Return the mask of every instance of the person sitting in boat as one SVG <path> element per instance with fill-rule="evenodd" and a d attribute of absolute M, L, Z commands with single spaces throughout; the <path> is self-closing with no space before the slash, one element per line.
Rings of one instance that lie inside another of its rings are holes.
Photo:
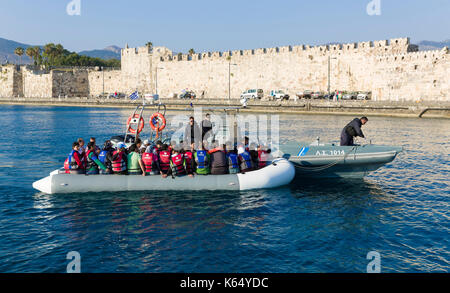
<path fill-rule="evenodd" d="M 190 147 L 190 149 L 184 150 L 183 149 L 183 153 L 186 163 L 186 171 L 188 175 L 193 175 L 194 173 L 194 159 L 195 147 L 195 143 L 192 143 Z"/>
<path fill-rule="evenodd" d="M 361 117 L 363 118 L 356 118 L 346 125 L 341 132 L 340 143 L 341 146 L 354 146 L 354 137 L 360 137 L 365 138 L 365 137 L 361 129 L 361 127 L 367 123 L 369 118 L 365 117 Z"/>
<path fill-rule="evenodd" d="M 112 169 L 114 174 L 119 175 L 126 175 L 127 173 L 127 154 L 125 148 L 126 148 L 125 144 L 121 142 L 117 146 L 117 150 L 113 152 L 113 154 L 111 157 Z"/>
<path fill-rule="evenodd" d="M 100 169 L 105 172 L 106 172 L 107 169 L 105 165 L 98 159 L 96 151 L 96 147 L 95 142 L 90 142 L 88 143 L 87 148 L 88 149 L 86 153 L 86 174 L 89 175 L 95 175 L 99 174 L 99 169 Z"/>
<path fill-rule="evenodd" d="M 258 151 L 257 149 L 258 155 L 258 169 L 263 168 L 269 164 L 271 163 L 272 159 L 271 150 L 266 147 L 265 145 L 261 144 L 259 145 L 258 146 Z"/>
<path fill-rule="evenodd" d="M 85 149 L 85 142 L 83 138 L 78 138 L 77 141 L 79 145 L 79 149 L 78 151 L 80 155 L 84 157 L 85 155 L 86 150 Z"/>
<path fill-rule="evenodd" d="M 206 150 L 204 149 L 204 145 L 200 144 L 197 151 L 194 154 L 195 170 L 196 174 L 201 175 L 205 175 L 210 174 L 210 156 Z"/>
<path fill-rule="evenodd" d="M 112 144 L 110 140 L 106 140 L 103 148 L 98 156 L 98 158 L 102 164 L 106 167 L 106 170 L 101 169 L 100 168 L 99 173 L 103 175 L 107 175 L 112 174 L 112 166 L 111 164 L 112 160 L 111 160 L 114 150 Z"/>
<path fill-rule="evenodd" d="M 159 152 L 159 156 L 160 170 L 163 177 L 164 178 L 168 176 L 169 175 L 170 165 L 171 152 L 169 151 L 168 146 L 167 144 L 163 144 Z"/>
<path fill-rule="evenodd" d="M 127 167 L 128 175 L 141 175 L 145 176 L 146 174 L 144 165 L 140 154 L 138 144 L 134 144 L 129 147 L 129 152 L 127 156 Z"/>
<path fill-rule="evenodd" d="M 85 156 L 80 155 L 79 150 L 80 147 L 78 142 L 74 142 L 72 145 L 72 150 L 69 155 L 67 159 L 65 161 L 64 166 L 66 173 L 71 174 L 85 174 L 85 167 L 86 169 L 85 160 Z"/>
<path fill-rule="evenodd" d="M 156 175 L 163 174 L 160 169 L 159 159 L 157 154 L 152 151 L 154 150 L 150 149 L 144 153 L 142 156 L 142 161 L 144 165 L 146 175 Z"/>
<path fill-rule="evenodd" d="M 225 147 L 226 155 L 228 163 L 228 173 L 231 174 L 236 174 L 240 172 L 239 167 L 239 162 L 237 152 L 232 146 L 232 144 L 231 142 L 227 142 Z"/>
<path fill-rule="evenodd" d="M 254 169 L 258 169 L 259 165 L 259 159 L 258 154 L 257 147 L 256 143 L 250 143 L 249 147 L 247 151 L 250 153 L 252 161 L 252 165 Z"/>
<path fill-rule="evenodd" d="M 240 169 L 242 173 L 253 171 L 254 169 L 252 162 L 252 159 L 250 153 L 247 151 L 245 149 L 243 145 L 239 145 L 238 148 L 238 157 Z"/>
<path fill-rule="evenodd" d="M 99 155 L 101 151 L 99 147 L 96 144 L 96 139 L 95 137 L 91 137 L 90 140 L 90 142 L 92 142 L 94 146 L 94 150 L 96 155 Z"/>
<path fill-rule="evenodd" d="M 159 158 L 159 152 L 161 151 L 163 144 L 159 139 L 155 144 L 154 146 L 151 146 L 152 150 L 152 152 L 158 156 L 158 160 Z M 146 153 L 148 149 L 149 150 L 147 147 L 146 151 Z"/>
<path fill-rule="evenodd" d="M 209 151 L 211 164 L 211 174 L 214 175 L 219 175 L 228 174 L 228 164 L 226 154 L 222 145 L 220 145 L 217 141 L 213 141 L 213 149 Z"/>
<path fill-rule="evenodd" d="M 170 166 L 171 174 L 178 177 L 187 175 L 186 166 L 186 161 L 184 156 L 180 151 L 180 146 L 174 144 L 170 161 Z M 193 174 L 189 174 L 190 177 Z"/>

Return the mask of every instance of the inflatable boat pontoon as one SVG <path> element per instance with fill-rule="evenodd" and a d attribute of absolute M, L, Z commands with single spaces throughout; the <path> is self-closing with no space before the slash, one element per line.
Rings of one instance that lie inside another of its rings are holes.
<path fill-rule="evenodd" d="M 295 168 L 288 160 L 281 158 L 275 160 L 269 165 L 261 169 L 243 174 L 215 175 L 197 175 L 193 177 L 186 176 L 173 178 L 171 177 L 164 178 L 158 175 L 151 176 L 131 175 L 86 175 L 60 174 L 59 170 L 55 170 L 47 177 L 33 183 L 33 188 L 47 194 L 68 193 L 103 192 L 169 190 L 189 190 L 193 191 L 204 190 L 249 190 L 256 189 L 273 188 L 289 184 L 293 179 L 295 175 Z"/>

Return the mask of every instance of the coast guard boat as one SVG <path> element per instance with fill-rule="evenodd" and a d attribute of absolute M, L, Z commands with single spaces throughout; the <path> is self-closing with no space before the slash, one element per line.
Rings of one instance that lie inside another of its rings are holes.
<path fill-rule="evenodd" d="M 393 161 L 399 153 L 403 151 L 403 147 L 393 146 L 375 145 L 369 144 L 365 145 L 345 146 L 341 146 L 330 143 L 320 143 L 319 139 L 312 144 L 304 143 L 287 143 L 280 147 L 280 151 L 278 155 L 287 159 L 294 164 L 296 170 L 297 178 L 362 178 L 368 175 L 368 174 Z"/>

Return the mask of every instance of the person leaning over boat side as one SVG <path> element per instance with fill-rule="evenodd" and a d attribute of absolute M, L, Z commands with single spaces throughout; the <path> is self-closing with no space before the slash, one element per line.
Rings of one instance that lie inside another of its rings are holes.
<path fill-rule="evenodd" d="M 238 148 L 238 157 L 241 173 L 249 172 L 254 170 L 252 163 L 252 159 L 250 153 L 247 151 L 245 149 L 243 145 L 240 145 Z"/>
<path fill-rule="evenodd" d="M 159 157 L 160 169 L 163 178 L 167 177 L 169 175 L 170 165 L 170 161 L 171 153 L 168 148 L 168 146 L 167 144 L 163 144 L 159 153 Z"/>
<path fill-rule="evenodd" d="M 80 155 L 79 150 L 79 143 L 75 141 L 72 145 L 72 150 L 69 154 L 68 158 L 65 160 L 64 165 L 65 173 L 70 174 L 84 174 L 86 165 L 85 164 L 85 157 Z"/>
<path fill-rule="evenodd" d="M 110 140 L 106 140 L 104 144 L 104 146 L 102 150 L 98 156 L 98 158 L 103 164 L 106 168 L 106 170 L 99 169 L 99 173 L 103 175 L 107 175 L 112 174 L 112 164 L 111 166 L 112 158 L 111 160 L 114 150 L 112 144 Z"/>
<path fill-rule="evenodd" d="M 144 165 L 139 152 L 139 148 L 137 144 L 134 144 L 130 146 L 128 155 L 127 156 L 127 167 L 128 175 L 141 175 L 145 176 L 146 174 Z"/>
<path fill-rule="evenodd" d="M 197 151 L 194 154 L 195 169 L 195 173 L 199 175 L 205 175 L 210 174 L 210 156 L 206 150 L 204 149 L 204 145 L 200 144 Z"/>
<path fill-rule="evenodd" d="M 221 146 L 218 142 L 214 141 L 213 144 L 213 148 L 210 152 L 209 150 L 211 165 L 211 174 L 214 175 L 219 175 L 228 174 L 228 164 L 226 154 L 222 145 Z"/>
<path fill-rule="evenodd" d="M 89 175 L 95 175 L 99 174 L 99 169 L 100 169 L 106 172 L 107 169 L 105 165 L 98 159 L 96 151 L 96 147 L 95 142 L 90 142 L 88 143 L 87 148 L 88 149 L 86 153 L 86 174 Z"/>
<path fill-rule="evenodd" d="M 126 175 L 127 173 L 127 154 L 125 150 L 125 144 L 121 142 L 117 146 L 117 150 L 113 152 L 113 153 L 112 157 L 111 155 L 112 169 L 115 175 Z"/>
<path fill-rule="evenodd" d="M 365 138 L 365 137 L 361 129 L 361 127 L 367 123 L 369 118 L 365 117 L 361 117 L 363 118 L 356 118 L 354 119 L 344 127 L 341 133 L 340 141 L 340 145 L 343 146 L 353 146 L 354 144 L 354 137 L 360 136 L 359 137 Z"/>

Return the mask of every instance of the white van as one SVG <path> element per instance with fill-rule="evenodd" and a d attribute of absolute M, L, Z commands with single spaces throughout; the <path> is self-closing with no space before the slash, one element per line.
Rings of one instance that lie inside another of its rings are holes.
<path fill-rule="evenodd" d="M 246 91 L 245 91 L 241 94 L 240 98 L 243 99 L 243 98 L 252 99 L 262 99 L 263 97 L 263 90 L 261 89 L 251 89 Z"/>

